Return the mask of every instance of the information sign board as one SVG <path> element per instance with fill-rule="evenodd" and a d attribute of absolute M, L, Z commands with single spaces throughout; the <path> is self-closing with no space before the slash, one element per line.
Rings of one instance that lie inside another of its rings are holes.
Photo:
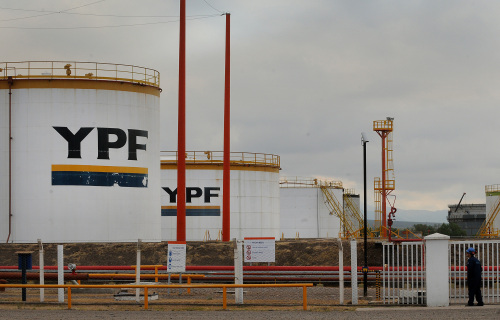
<path fill-rule="evenodd" d="M 167 269 L 167 273 L 184 273 L 186 269 L 186 242 L 180 241 L 173 242 L 168 242 Z"/>
<path fill-rule="evenodd" d="M 244 262 L 275 262 L 275 238 L 271 237 L 266 237 L 262 238 L 244 238 Z"/>

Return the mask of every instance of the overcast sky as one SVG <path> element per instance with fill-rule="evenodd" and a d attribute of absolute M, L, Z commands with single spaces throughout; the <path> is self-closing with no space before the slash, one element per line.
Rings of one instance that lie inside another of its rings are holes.
<path fill-rule="evenodd" d="M 500 184 L 500 149 L 498 144 L 500 113 L 500 1 L 451 1 L 257 0 L 187 0 L 187 150 L 223 150 L 223 112 L 225 17 L 220 13 L 231 12 L 231 150 L 280 155 L 283 176 L 317 177 L 339 180 L 347 187 L 361 193 L 363 189 L 361 131 L 368 134 L 368 206 L 373 204 L 373 178 L 381 175 L 381 141 L 372 128 L 373 121 L 394 117 L 394 162 L 396 182 L 397 208 L 408 210 L 447 210 L 447 204 L 456 204 L 465 191 L 464 203 L 485 203 L 484 185 Z M 76 0 L 31 0 L 9 1 L 0 0 L 0 37 L 2 61 L 61 60 L 107 62 L 136 65 L 156 69 L 161 73 L 162 150 L 177 150 L 179 0 Z"/>

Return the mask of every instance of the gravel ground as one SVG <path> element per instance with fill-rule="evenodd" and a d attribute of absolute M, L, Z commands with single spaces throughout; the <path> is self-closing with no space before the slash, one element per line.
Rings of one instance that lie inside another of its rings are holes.
<path fill-rule="evenodd" d="M 4 310 L 0 309 L 0 319 L 27 319 L 40 320 L 44 319 L 57 320 L 63 320 L 72 319 L 76 320 L 109 319 L 133 320 L 140 319 L 150 320 L 163 319 L 184 319 L 188 320 L 235 319 L 241 320 L 270 319 L 286 319 L 290 320 L 299 319 L 355 319 L 386 320 L 395 319 L 399 320 L 442 319 L 500 319 L 500 306 L 491 306 L 467 308 L 461 306 L 441 308 L 411 307 L 402 308 L 398 307 L 354 308 L 343 310 L 321 311 L 204 311 L 108 311 L 74 310 Z"/>
<path fill-rule="evenodd" d="M 150 295 L 153 291 L 158 294 L 159 300 L 149 300 L 149 309 L 174 310 L 200 308 L 218 310 L 222 309 L 223 299 L 223 293 L 221 288 L 192 288 L 189 295 L 186 289 L 175 289 L 157 288 L 149 291 Z M 303 305 L 303 287 L 290 287 L 266 288 L 258 287 L 256 288 L 244 288 L 244 305 L 235 305 L 234 289 L 228 289 L 227 300 L 228 308 L 271 308 L 278 309 L 301 310 Z M 113 294 L 119 292 L 111 289 L 72 289 L 72 303 L 73 309 L 83 308 L 90 309 L 93 305 L 118 309 L 123 308 L 142 308 L 143 303 L 138 304 L 134 301 L 117 301 L 113 298 Z M 21 289 L 8 288 L 6 292 L 0 294 L 0 307 L 5 309 L 13 305 L 17 308 L 20 302 L 23 306 L 41 308 L 48 305 L 64 307 L 68 304 L 58 304 L 57 289 L 45 289 L 45 303 L 41 305 L 38 290 L 34 289 L 27 289 L 27 303 L 21 302 Z M 307 288 L 307 303 L 309 307 L 317 307 L 340 305 L 340 293 L 338 287 L 315 286 Z M 359 298 L 358 303 L 364 305 L 375 302 L 375 289 L 369 287 L 367 299 Z M 344 304 L 351 304 L 351 288 L 344 288 Z M 135 295 L 135 289 L 124 291 Z M 362 296 L 362 287 L 359 292 Z"/>
<path fill-rule="evenodd" d="M 20 289 L 8 289 L 0 294 L 0 319 L 49 319 L 53 320 L 82 319 L 194 319 L 198 320 L 223 319 L 253 320 L 258 319 L 368 319 L 372 320 L 383 319 L 410 320 L 415 319 L 500 319 L 500 305 L 488 305 L 484 307 L 466 307 L 459 304 L 444 308 L 410 307 L 381 305 L 374 301 L 375 290 L 369 287 L 367 299 L 360 297 L 358 306 L 350 306 L 351 294 L 350 288 L 345 289 L 345 305 L 339 306 L 339 287 L 330 287 L 317 286 L 307 289 L 308 311 L 302 310 L 302 288 L 245 288 L 244 305 L 234 305 L 234 295 L 228 294 L 228 310 L 222 310 L 222 292 L 218 289 L 192 289 L 191 294 L 173 289 L 169 292 L 165 289 L 159 289 L 159 300 L 149 302 L 149 310 L 144 310 L 143 304 L 134 301 L 118 302 L 113 299 L 113 292 L 76 292 L 72 294 L 73 305 L 71 310 L 67 310 L 67 302 L 63 304 L 57 303 L 57 292 L 53 289 L 46 289 L 46 301 L 40 304 L 38 290 L 28 290 L 27 302 L 21 302 Z M 359 292 L 362 296 L 362 287 Z"/>

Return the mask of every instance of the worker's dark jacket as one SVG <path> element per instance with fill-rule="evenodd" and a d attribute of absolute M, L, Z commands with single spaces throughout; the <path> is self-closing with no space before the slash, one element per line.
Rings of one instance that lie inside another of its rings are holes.
<path fill-rule="evenodd" d="M 481 262 L 474 256 L 473 256 L 468 259 L 467 266 L 467 277 L 468 285 L 471 286 L 479 285 L 481 282 L 481 277 L 482 269 Z"/>

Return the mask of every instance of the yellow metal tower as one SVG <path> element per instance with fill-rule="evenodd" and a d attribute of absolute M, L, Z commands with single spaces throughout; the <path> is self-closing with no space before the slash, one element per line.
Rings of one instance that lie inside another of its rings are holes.
<path fill-rule="evenodd" d="M 393 161 L 393 122 L 394 118 L 387 117 L 386 120 L 378 120 L 373 122 L 373 131 L 377 132 L 381 138 L 382 142 L 382 178 L 375 178 L 374 182 L 375 206 L 375 228 L 380 227 L 380 237 L 387 237 L 387 197 L 395 188 L 395 183 Z"/>

